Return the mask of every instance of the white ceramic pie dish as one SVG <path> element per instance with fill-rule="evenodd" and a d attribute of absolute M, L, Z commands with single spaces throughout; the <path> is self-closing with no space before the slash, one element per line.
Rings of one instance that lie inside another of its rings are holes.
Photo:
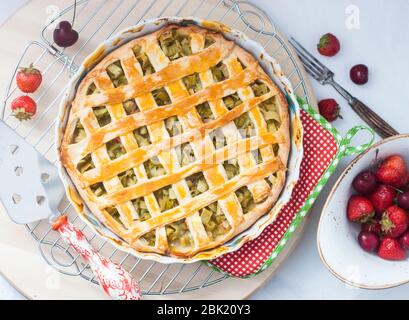
<path fill-rule="evenodd" d="M 269 213 L 260 218 L 248 229 L 221 246 L 198 254 L 190 258 L 179 258 L 164 256 L 154 253 L 141 253 L 134 249 L 103 225 L 92 212 L 88 210 L 84 202 L 77 193 L 76 188 L 64 167 L 59 163 L 60 174 L 65 185 L 68 197 L 78 213 L 91 229 L 118 248 L 141 258 L 150 259 L 163 263 L 191 263 L 196 261 L 213 259 L 221 255 L 238 249 L 245 243 L 257 237 L 268 225 L 274 221 L 283 205 L 290 199 L 292 190 L 298 179 L 303 152 L 302 143 L 303 132 L 300 119 L 300 109 L 290 82 L 283 74 L 277 62 L 271 58 L 261 45 L 250 39 L 244 34 L 237 30 L 233 30 L 222 24 L 190 17 L 185 18 L 173 17 L 166 17 L 150 20 L 146 20 L 136 26 L 129 27 L 108 39 L 84 60 L 79 69 L 69 82 L 60 105 L 60 111 L 56 133 L 56 153 L 60 155 L 60 147 L 68 117 L 71 103 L 75 96 L 77 87 L 87 72 L 110 52 L 129 41 L 155 31 L 171 23 L 183 24 L 190 23 L 220 32 L 227 38 L 234 41 L 243 48 L 252 53 L 266 72 L 287 95 L 291 101 L 290 116 L 291 146 L 286 183 L 276 204 Z"/>
<path fill-rule="evenodd" d="M 360 229 L 359 225 L 351 223 L 346 219 L 346 208 L 349 197 L 353 194 L 351 184 L 355 176 L 360 172 L 369 168 L 378 153 L 378 158 L 382 159 L 393 154 L 401 154 L 405 159 L 409 159 L 409 134 L 399 135 L 380 141 L 353 160 L 343 172 L 334 186 L 324 206 L 320 220 L 317 235 L 317 246 L 322 261 L 332 274 L 345 283 L 365 289 L 382 289 L 394 287 L 409 282 L 409 259 L 401 261 L 389 261 L 381 259 L 375 254 L 365 252 L 360 247 L 356 239 Z"/>

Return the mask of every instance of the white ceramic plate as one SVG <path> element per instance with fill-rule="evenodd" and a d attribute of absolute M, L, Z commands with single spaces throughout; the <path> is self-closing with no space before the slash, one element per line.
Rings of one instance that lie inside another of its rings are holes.
<path fill-rule="evenodd" d="M 292 190 L 298 179 L 303 152 L 302 141 L 303 132 L 300 119 L 300 109 L 291 84 L 285 76 L 276 60 L 271 57 L 260 44 L 250 39 L 242 32 L 228 27 L 220 23 L 198 19 L 193 17 L 164 17 L 145 21 L 138 25 L 127 28 L 104 42 L 84 60 L 78 71 L 72 78 L 66 89 L 60 105 L 60 113 L 56 130 L 56 153 L 60 155 L 60 147 L 69 113 L 71 102 L 75 96 L 77 86 L 88 71 L 109 53 L 125 43 L 136 38 L 155 31 L 171 23 L 182 24 L 191 23 L 220 32 L 227 38 L 234 41 L 243 48 L 252 53 L 266 72 L 289 98 L 292 102 L 291 108 L 289 108 L 291 132 L 291 146 L 286 183 L 280 196 L 275 205 L 268 214 L 261 217 L 249 228 L 221 246 L 215 248 L 185 259 L 165 256 L 154 253 L 142 253 L 136 251 L 102 224 L 86 207 L 75 191 L 75 187 L 65 169 L 59 162 L 59 170 L 67 191 L 67 195 L 82 219 L 98 234 L 109 241 L 115 246 L 138 257 L 150 259 L 163 263 L 173 263 L 177 262 L 190 263 L 200 260 L 206 260 L 213 259 L 223 254 L 237 250 L 245 243 L 257 237 L 268 225 L 274 221 L 280 210 L 290 199 Z M 295 122 L 298 126 L 292 126 Z M 297 130 L 294 135 L 293 130 Z"/>
<path fill-rule="evenodd" d="M 346 217 L 346 208 L 349 197 L 354 193 L 351 187 L 351 183 L 356 175 L 363 170 L 368 169 L 378 153 L 378 158 L 382 159 L 393 154 L 400 154 L 409 162 L 409 134 L 392 137 L 379 142 L 353 160 L 340 177 L 333 188 L 324 206 L 319 223 L 317 238 L 317 243 L 320 256 L 327 268 L 339 279 L 353 286 L 368 289 L 382 289 L 397 286 L 409 282 L 409 258 L 403 261 L 389 261 L 381 259 L 377 255 L 363 251 L 356 240 L 360 230 L 360 225 L 349 222 Z"/>

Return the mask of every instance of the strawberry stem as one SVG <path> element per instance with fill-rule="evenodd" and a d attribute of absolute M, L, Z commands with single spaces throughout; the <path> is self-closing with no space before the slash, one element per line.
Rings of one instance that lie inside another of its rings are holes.
<path fill-rule="evenodd" d="M 39 72 L 36 68 L 35 69 L 33 64 L 32 61 L 28 67 L 20 67 L 19 70 L 26 73 L 31 74 L 39 73 Z"/>
<path fill-rule="evenodd" d="M 329 41 L 329 39 L 327 38 L 329 38 L 327 34 L 326 34 L 321 37 L 317 46 L 318 48 L 322 48 L 326 47 Z"/>
<path fill-rule="evenodd" d="M 13 113 L 13 116 L 19 120 L 20 121 L 30 120 L 32 118 L 33 114 L 24 111 L 24 108 L 18 108 L 20 109 L 16 109 Z"/>
<path fill-rule="evenodd" d="M 388 217 L 384 216 L 383 218 L 382 216 L 381 223 L 381 227 L 384 232 L 387 232 L 392 229 L 395 225 L 393 223 Z"/>

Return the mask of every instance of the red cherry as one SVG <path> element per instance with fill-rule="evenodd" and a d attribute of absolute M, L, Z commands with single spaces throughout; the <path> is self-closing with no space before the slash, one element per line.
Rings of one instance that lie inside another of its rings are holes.
<path fill-rule="evenodd" d="M 361 231 L 358 236 L 358 241 L 362 249 L 366 251 L 371 252 L 375 250 L 378 247 L 379 243 L 379 237 L 375 233 L 368 231 Z"/>
<path fill-rule="evenodd" d="M 68 31 L 72 29 L 72 26 L 70 22 L 68 21 L 61 21 L 58 25 L 59 30 L 60 29 L 63 29 Z"/>
<path fill-rule="evenodd" d="M 350 77 L 351 79 L 355 84 L 362 85 L 368 82 L 368 67 L 363 64 L 359 64 L 354 66 L 350 69 Z"/>
<path fill-rule="evenodd" d="M 366 223 L 361 224 L 361 231 L 368 231 L 376 234 L 379 235 L 382 233 L 382 229 L 381 225 L 378 221 L 374 220 Z"/>
<path fill-rule="evenodd" d="M 58 46 L 63 47 L 69 47 L 73 45 L 77 42 L 79 36 L 77 32 L 73 29 L 72 28 L 71 23 L 67 21 L 61 21 L 58 25 L 54 31 L 53 36 L 54 41 Z"/>
<path fill-rule="evenodd" d="M 377 186 L 376 177 L 374 173 L 368 170 L 369 171 L 364 171 L 358 174 L 354 179 L 352 184 L 355 190 L 360 193 L 364 194 L 368 194 L 374 191 Z"/>
<path fill-rule="evenodd" d="M 409 250 L 409 231 L 406 231 L 399 239 L 399 241 L 401 245 L 405 250 Z"/>
<path fill-rule="evenodd" d="M 401 208 L 409 210 L 409 191 L 406 191 L 406 192 L 399 194 L 398 199 L 397 197 L 397 202 L 398 204 Z"/>

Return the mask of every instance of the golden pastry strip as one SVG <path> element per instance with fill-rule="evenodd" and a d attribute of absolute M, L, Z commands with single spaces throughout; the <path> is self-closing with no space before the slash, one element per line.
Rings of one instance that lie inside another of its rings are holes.
<path fill-rule="evenodd" d="M 189 57 L 184 57 L 153 74 L 145 77 L 142 82 L 138 82 L 118 88 L 112 88 L 98 94 L 87 96 L 85 100 L 85 106 L 89 107 L 99 105 L 110 103 L 120 103 L 127 99 L 134 98 L 145 95 L 155 89 L 160 88 L 180 79 L 193 73 L 199 73 L 209 69 L 213 65 L 221 60 L 228 54 L 232 48 L 232 44 L 230 44 L 221 48 L 209 48 Z"/>
<path fill-rule="evenodd" d="M 216 116 L 221 117 L 227 112 L 224 110 L 223 105 L 230 110 L 233 110 L 239 106 L 242 100 L 247 101 L 252 97 L 248 94 L 249 88 L 241 86 L 243 87 L 238 88 L 237 92 L 232 95 L 225 97 L 220 101 L 213 100 L 212 103 L 218 105 L 218 108 L 215 108 Z M 263 179 L 248 186 L 256 202 L 264 200 L 270 190 L 270 188 Z M 239 61 L 237 55 L 233 54 L 225 61 L 226 71 L 233 77 L 243 72 L 241 65 L 237 62 Z M 240 138 L 240 134 L 233 122 L 230 122 L 222 129 L 226 137 L 227 144 L 233 144 Z M 245 170 L 256 164 L 250 152 L 238 155 L 237 160 L 238 164 L 237 171 L 241 169 Z M 234 122 L 242 117 L 247 114 L 242 113 Z M 226 166 L 232 166 L 232 164 L 227 163 L 224 167 L 226 170 Z M 248 113 L 255 111 L 251 109 Z M 229 178 L 229 172 L 226 172 Z M 255 108 L 256 112 L 259 108 Z"/>
<path fill-rule="evenodd" d="M 117 228 L 128 229 L 133 224 L 132 213 L 132 209 L 129 203 L 120 203 L 117 207 L 111 208 L 111 212 L 107 211 L 108 213 L 107 217 L 111 224 L 115 224 Z M 108 146 L 103 145 L 93 153 L 93 158 L 96 167 L 102 166 L 110 161 L 115 152 L 127 152 L 123 149 L 110 150 Z M 112 193 L 122 188 L 118 177 L 114 177 L 103 182 L 103 187 L 107 193 Z M 113 121 L 122 117 L 123 115 L 123 108 L 119 105 L 109 105 L 106 107 Z M 98 90 L 105 90 L 113 85 L 106 81 L 100 81 L 96 80 L 95 85 Z M 88 197 L 95 199 L 96 195 L 92 194 L 92 190 L 87 189 Z M 118 138 L 118 143 L 122 146 L 121 142 L 126 141 L 126 135 L 122 139 Z M 127 150 L 129 150 L 134 146 L 130 145 Z M 113 151 L 112 155 L 110 151 Z"/>
<path fill-rule="evenodd" d="M 157 155 L 160 151 L 169 149 L 181 144 L 192 141 L 196 139 L 200 139 L 204 136 L 220 126 L 220 124 L 234 119 L 237 115 L 246 112 L 257 105 L 260 100 L 256 99 L 249 101 L 218 118 L 201 126 L 182 133 L 182 134 L 176 137 L 133 150 L 122 157 L 109 163 L 102 167 L 84 173 L 84 182 L 90 184 L 98 182 L 108 178 L 112 175 L 115 175 L 151 157 Z M 206 148 L 204 146 L 200 148 L 205 151 L 212 151 L 210 147 Z M 281 141 L 277 141 L 278 144 Z"/>
<path fill-rule="evenodd" d="M 254 183 L 248 185 L 249 190 L 253 196 L 255 202 L 259 202 L 265 199 L 270 191 L 270 187 L 263 179 Z M 254 108 L 250 110 L 249 109 L 248 114 L 252 122 L 257 130 L 259 135 L 266 132 L 265 128 L 264 119 L 260 112 L 259 108 Z M 246 168 L 250 168 L 257 163 L 252 154 L 250 152 L 243 156 L 239 157 L 238 159 L 240 167 Z M 243 67 L 238 59 L 230 59 L 227 64 L 227 67 L 229 71 L 233 76 L 243 71 Z M 237 93 L 240 99 L 246 100 L 253 99 L 254 95 L 250 87 L 243 87 L 238 90 Z M 272 147 L 263 146 L 262 150 L 262 154 L 267 160 L 268 151 Z M 234 136 L 231 141 L 235 141 Z M 270 92 L 273 89 L 269 89 Z"/>
<path fill-rule="evenodd" d="M 243 213 L 239 203 L 233 192 L 224 197 L 220 197 L 217 202 L 210 203 L 201 209 L 200 214 L 202 221 L 209 238 L 214 241 L 218 241 L 213 232 L 211 221 L 220 218 L 225 219 L 225 222 L 219 221 L 226 224 L 221 233 L 215 235 L 220 239 L 227 239 L 244 220 Z M 213 87 L 227 82 L 231 79 L 237 79 L 238 77 L 229 77 L 223 61 L 221 61 L 210 69 L 199 74 L 201 86 L 207 90 L 211 91 Z M 203 169 L 203 173 L 208 183 L 211 191 L 225 184 L 226 180 L 226 175 L 223 168 L 220 164 L 223 159 L 218 159 L 210 163 L 219 163 L 219 165 L 210 167 L 208 170 Z M 219 99 L 226 95 L 226 91 L 222 96 L 213 94 L 209 96 L 212 98 L 207 101 L 205 107 L 208 108 L 204 110 L 202 105 L 201 110 L 196 108 L 196 111 L 201 111 L 205 113 L 200 115 L 203 123 L 209 123 L 211 117 L 225 119 L 224 125 L 238 116 L 229 119 L 228 115 L 218 113 L 216 109 L 211 103 L 216 97 Z M 213 155 L 215 152 L 215 145 L 208 134 L 202 139 L 206 150 Z M 196 50 L 203 49 L 206 45 L 206 37 L 196 40 Z M 202 153 L 202 157 L 205 158 L 206 154 L 200 144 L 196 142 L 196 147 L 198 153 Z M 237 89 L 246 84 L 243 80 L 239 86 L 234 85 L 229 87 L 229 93 Z M 214 205 L 218 206 L 215 210 L 211 210 Z M 217 216 L 219 210 L 221 214 Z M 210 214 L 212 215 L 206 219 L 206 218 Z M 235 84 L 235 80 L 231 83 Z"/>
<path fill-rule="evenodd" d="M 209 246 L 215 240 L 213 236 L 210 237 L 202 218 L 202 213 L 197 211 L 186 217 L 186 221 L 190 230 L 194 230 L 193 234 L 198 247 L 202 247 Z M 210 159 L 208 161 L 203 160 L 208 153 L 213 154 L 214 152 L 213 146 L 206 132 L 202 132 L 202 140 L 194 139 L 190 145 L 195 154 L 199 159 L 199 161 L 213 163 Z M 179 113 L 179 118 L 183 127 L 185 130 L 196 129 L 196 130 L 202 126 L 202 119 L 196 107 L 185 112 Z M 203 170 L 203 180 L 208 188 L 212 189 L 224 183 L 224 178 L 219 167 L 209 166 L 207 170 Z M 226 205 L 236 209 L 237 214 L 232 214 L 227 217 L 230 225 L 236 226 L 242 219 L 239 206 L 234 206 L 235 199 L 231 195 L 225 199 L 220 199 L 217 203 L 220 207 L 220 214 L 224 217 Z M 180 82 L 171 84 L 170 91 L 174 99 L 183 99 L 190 95 L 195 95 L 195 89 L 191 93 L 185 82 L 184 89 Z M 205 43 L 205 37 L 199 34 L 192 38 L 191 45 L 193 52 L 201 51 Z M 205 88 L 209 95 L 218 95 L 226 90 L 222 86 L 222 90 L 217 90 L 217 84 L 212 88 Z M 195 186 L 196 182 L 194 178 L 191 182 L 193 189 L 190 190 L 192 197 L 195 187 L 197 192 L 204 192 L 203 187 L 199 189 L 199 182 Z M 200 78 L 200 74 L 195 74 L 196 81 L 200 81 L 200 86 L 203 90 L 203 86 Z M 227 232 L 224 234 L 220 234 L 219 238 L 227 238 L 231 232 Z M 202 103 L 206 103 L 207 99 L 192 104 L 197 107 Z M 241 83 L 240 79 L 234 79 L 232 82 Z M 191 198 L 188 195 L 187 199 Z"/>
<path fill-rule="evenodd" d="M 183 167 L 177 171 L 177 172 L 144 181 L 139 183 L 101 197 L 99 200 L 100 208 L 102 209 L 108 206 L 111 206 L 117 203 L 121 203 L 139 197 L 144 196 L 172 183 L 173 182 L 181 180 L 195 173 L 204 171 L 216 166 L 220 163 L 227 160 L 238 157 L 262 146 L 270 145 L 279 141 L 274 134 L 266 133 L 261 137 L 254 137 L 243 140 L 235 141 L 233 144 L 217 150 L 213 154 L 209 154 L 199 161 Z"/>
<path fill-rule="evenodd" d="M 111 122 L 104 126 L 92 130 L 91 138 L 87 144 L 77 146 L 81 149 L 81 154 L 85 154 L 94 150 L 103 143 L 118 136 L 125 134 L 143 125 L 154 123 L 174 115 L 187 113 L 196 106 L 208 101 L 209 97 L 222 98 L 226 91 L 236 90 L 243 86 L 249 84 L 257 78 L 257 73 L 244 71 L 235 78 L 227 80 L 223 83 L 214 84 L 209 87 L 190 96 L 185 96 L 177 101 L 164 106 L 151 109 L 144 110 L 122 118 L 115 122 Z M 245 102 L 254 104 L 254 106 L 260 102 L 273 96 L 276 93 L 273 91 L 265 95 Z M 71 148 L 78 149 L 73 146 Z"/>
<path fill-rule="evenodd" d="M 136 238 L 138 238 L 144 233 L 151 230 L 166 224 L 180 219 L 190 215 L 194 212 L 199 210 L 205 207 L 211 203 L 250 183 L 258 180 L 271 173 L 284 169 L 283 165 L 279 159 L 273 159 L 262 164 L 256 167 L 254 167 L 219 186 L 202 194 L 179 206 L 170 210 L 164 212 L 156 217 L 134 225 L 134 227 L 130 234 L 126 235 Z"/>

